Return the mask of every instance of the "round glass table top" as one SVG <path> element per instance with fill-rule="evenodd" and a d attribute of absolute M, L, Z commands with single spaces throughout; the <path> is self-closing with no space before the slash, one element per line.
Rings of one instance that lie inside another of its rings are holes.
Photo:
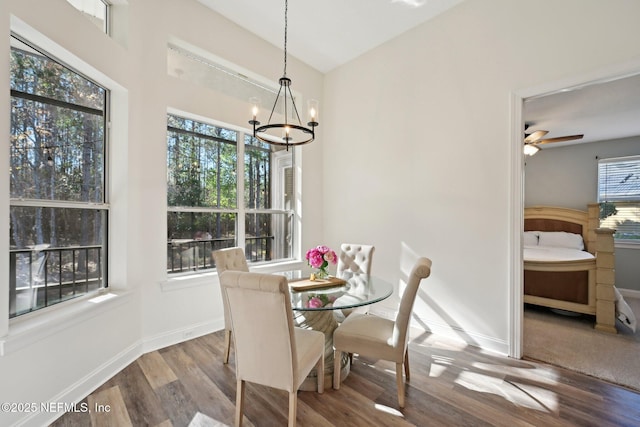
<path fill-rule="evenodd" d="M 290 288 L 292 309 L 298 311 L 323 311 L 354 308 L 375 303 L 385 299 L 393 293 L 393 285 L 389 282 L 374 276 L 359 276 L 345 279 L 346 283 L 338 285 L 305 290 L 297 290 Z M 290 283 L 295 283 L 296 279 L 308 278 L 308 275 L 304 276 L 302 271 L 292 271 L 294 272 L 277 273 L 286 275 Z"/>

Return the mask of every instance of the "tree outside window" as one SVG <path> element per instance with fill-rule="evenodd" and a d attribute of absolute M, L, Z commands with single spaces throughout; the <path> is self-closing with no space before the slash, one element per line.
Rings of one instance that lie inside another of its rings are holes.
<path fill-rule="evenodd" d="M 598 161 L 598 200 L 600 204 L 601 216 L 601 226 L 617 230 L 613 237 L 618 241 L 623 241 L 640 244 L 640 156 L 631 156 L 619 158 L 603 159 Z"/>
<path fill-rule="evenodd" d="M 167 137 L 167 182 L 168 226 L 167 273 L 180 273 L 213 268 L 211 251 L 232 246 L 242 246 L 249 262 L 264 262 L 291 257 L 292 228 L 291 223 L 293 202 L 286 207 L 275 194 L 282 195 L 285 191 L 284 185 L 278 188 L 274 187 L 274 176 L 284 173 L 284 168 L 274 171 L 272 159 L 284 156 L 239 130 L 234 130 L 170 114 L 168 118 Z"/>
<path fill-rule="evenodd" d="M 106 236 L 108 212 L 105 194 L 106 110 L 108 91 L 90 80 L 15 37 L 11 37 L 10 176 L 10 317 L 46 307 L 106 287 Z"/>

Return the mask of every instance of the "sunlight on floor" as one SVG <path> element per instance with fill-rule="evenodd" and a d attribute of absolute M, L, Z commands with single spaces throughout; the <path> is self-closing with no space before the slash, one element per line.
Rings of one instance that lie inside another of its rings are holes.
<path fill-rule="evenodd" d="M 396 409 L 383 405 L 379 404 L 375 404 L 374 407 L 377 410 L 387 413 L 391 415 L 400 417 L 404 418 L 404 414 L 403 414 L 399 411 Z"/>
<path fill-rule="evenodd" d="M 109 299 L 116 297 L 117 295 L 113 293 L 105 293 L 107 294 L 103 294 L 90 299 L 89 298 L 89 302 L 94 303 L 100 303 Z"/>
<path fill-rule="evenodd" d="M 545 371 L 547 372 L 546 376 L 540 376 L 536 366 L 527 363 L 527 365 L 522 367 L 510 366 L 512 367 L 495 364 L 478 362 L 474 362 L 472 366 L 483 371 L 491 372 L 503 375 L 508 375 L 522 379 L 530 379 L 550 385 L 558 385 L 558 376 L 556 372 L 548 369 Z"/>
<path fill-rule="evenodd" d="M 520 407 L 524 407 L 544 412 L 557 414 L 559 410 L 559 403 L 556 393 L 539 386 L 530 383 L 518 382 L 514 380 L 505 380 L 504 378 L 477 372 L 464 371 L 460 373 L 458 377 L 454 382 L 459 385 L 466 388 L 477 392 L 494 394 Z M 505 389 L 505 384 L 513 386 Z"/>
<path fill-rule="evenodd" d="M 447 369 L 447 368 L 453 364 L 454 360 L 453 358 L 436 355 L 432 355 L 432 362 L 430 368 L 429 377 L 438 377 L 444 373 Z"/>
<path fill-rule="evenodd" d="M 430 368 L 429 375 L 431 377 L 436 378 L 443 374 L 447 370 L 447 366 L 442 365 L 438 364 L 432 364 Z"/>

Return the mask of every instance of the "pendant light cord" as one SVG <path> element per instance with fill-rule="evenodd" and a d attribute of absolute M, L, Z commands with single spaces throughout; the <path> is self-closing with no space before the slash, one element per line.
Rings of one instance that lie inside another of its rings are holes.
<path fill-rule="evenodd" d="M 284 69 L 283 76 L 286 77 L 287 61 L 287 39 L 288 21 L 287 17 L 288 11 L 288 0 L 285 0 L 285 21 L 284 42 Z"/>

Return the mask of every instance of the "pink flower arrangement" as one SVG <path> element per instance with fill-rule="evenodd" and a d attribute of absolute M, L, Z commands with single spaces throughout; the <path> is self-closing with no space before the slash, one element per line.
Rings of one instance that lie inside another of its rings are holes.
<path fill-rule="evenodd" d="M 305 305 L 308 308 L 320 308 L 332 304 L 336 300 L 336 296 L 328 296 L 324 294 L 310 294 Z"/>
<path fill-rule="evenodd" d="M 336 264 L 337 260 L 337 255 L 333 250 L 326 246 L 321 245 L 314 248 L 310 249 L 306 252 L 306 259 L 309 265 L 314 268 L 325 269 L 330 264 Z"/>
<path fill-rule="evenodd" d="M 327 270 L 328 264 L 337 264 L 337 254 L 327 246 L 321 245 L 307 251 L 306 258 L 309 266 L 318 269 L 318 271 L 312 278 L 324 279 L 330 276 L 329 275 Z"/>

